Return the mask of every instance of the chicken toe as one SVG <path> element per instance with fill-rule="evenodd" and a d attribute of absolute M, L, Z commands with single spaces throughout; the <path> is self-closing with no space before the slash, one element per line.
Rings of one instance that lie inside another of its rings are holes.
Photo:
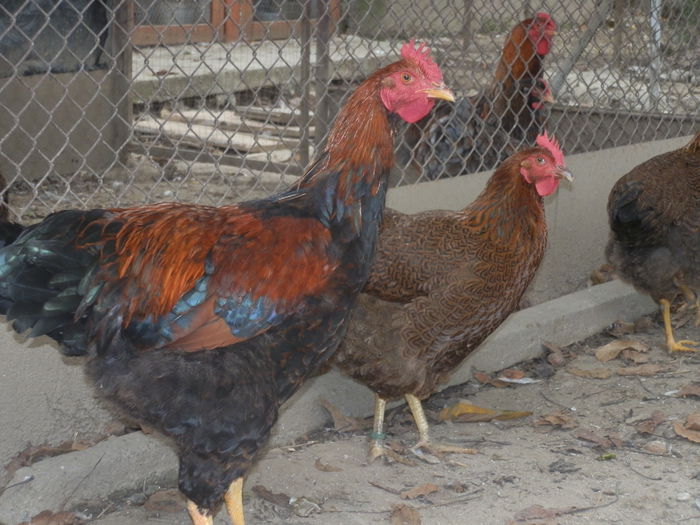
<path fill-rule="evenodd" d="M 420 399 L 408 393 L 405 397 L 408 403 L 419 431 L 419 442 L 411 449 L 415 451 L 420 450 L 430 453 L 435 456 L 440 457 L 447 453 L 472 454 L 478 453 L 475 449 L 467 448 L 451 445 L 433 443 L 430 438 L 429 433 L 429 426 Z"/>
<path fill-rule="evenodd" d="M 697 352 L 700 345 L 700 343 L 692 340 L 684 340 L 676 341 L 673 332 L 670 313 L 670 302 L 666 299 L 661 299 L 660 302 L 662 309 L 662 313 L 664 324 L 664 329 L 666 338 L 666 342 L 669 352 L 676 352 L 680 351 L 693 352 Z"/>

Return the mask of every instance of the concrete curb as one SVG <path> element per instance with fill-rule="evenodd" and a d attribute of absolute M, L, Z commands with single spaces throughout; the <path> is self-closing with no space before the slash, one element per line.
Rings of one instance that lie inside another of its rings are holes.
<path fill-rule="evenodd" d="M 174 451 L 165 441 L 139 432 L 117 437 L 112 437 L 87 449 L 42 460 L 31 466 L 22 468 L 17 471 L 10 485 L 29 479 L 27 483 L 6 489 L 0 497 L 0 523 L 16 524 L 29 519 L 43 510 L 75 509 L 88 502 L 101 502 L 113 497 L 126 496 L 146 487 L 152 490 L 154 486 L 173 486 L 177 484 L 178 459 Z"/>
<path fill-rule="evenodd" d="M 89 449 L 47 459 L 17 471 L 11 483 L 21 482 L 27 476 L 34 476 L 34 481 L 9 489 L 0 496 L 0 522 L 17 523 L 46 509 L 72 508 L 84 502 L 106 500 L 116 495 L 138 490 L 145 485 L 176 484 L 177 460 L 175 454 L 163 440 L 138 433 L 133 434 L 111 438 Z M 552 300 L 514 314 L 480 346 L 479 350 L 454 373 L 449 384 L 457 384 L 469 379 L 473 368 L 489 372 L 502 369 L 541 354 L 543 340 L 564 346 L 596 333 L 618 319 L 631 320 L 654 311 L 657 307 L 649 297 L 637 293 L 633 288 L 618 281 L 613 281 Z M 333 371 L 310 382 L 290 400 L 282 412 L 271 441 L 272 447 L 286 444 L 327 423 L 328 416 L 318 403 L 320 397 L 326 398 L 350 416 L 367 416 L 373 411 L 373 395 L 367 388 Z"/>

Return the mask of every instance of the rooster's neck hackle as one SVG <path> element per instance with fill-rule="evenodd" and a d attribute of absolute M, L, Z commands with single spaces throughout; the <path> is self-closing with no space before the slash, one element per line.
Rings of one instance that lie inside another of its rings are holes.
<path fill-rule="evenodd" d="M 379 93 L 382 77 L 376 74 L 371 77 L 353 93 L 338 115 L 328 138 L 326 148 L 327 158 L 325 169 L 342 173 L 346 184 L 341 184 L 338 189 L 340 198 L 347 202 L 349 196 L 361 181 L 375 193 L 379 186 L 390 170 L 394 162 L 393 143 L 393 134 L 388 118 L 388 114 L 379 97 Z"/>

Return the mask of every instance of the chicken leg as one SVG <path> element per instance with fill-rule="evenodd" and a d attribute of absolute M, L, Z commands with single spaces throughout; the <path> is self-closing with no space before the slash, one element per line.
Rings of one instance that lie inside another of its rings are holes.
<path fill-rule="evenodd" d="M 368 458 L 371 463 L 385 454 L 384 442 L 386 435 L 383 431 L 384 420 L 386 404 L 387 401 L 375 394 L 375 408 L 373 425 L 373 429 L 370 435 L 371 443 Z"/>
<path fill-rule="evenodd" d="M 676 341 L 673 335 L 673 332 L 670 313 L 671 302 L 666 299 L 661 299 L 659 302 L 662 308 L 662 313 L 666 338 L 666 342 L 669 352 L 683 351 L 694 352 L 698 351 L 698 349 L 692 347 L 700 345 L 697 341 L 687 340 Z"/>
<path fill-rule="evenodd" d="M 419 431 L 419 442 L 413 448 L 413 450 L 420 449 L 439 457 L 446 453 L 474 454 L 478 453 L 475 449 L 459 447 L 457 446 L 432 443 L 429 434 L 429 426 L 420 400 L 412 394 L 406 394 L 405 396 Z"/>
<path fill-rule="evenodd" d="M 206 515 L 201 513 L 197 505 L 192 501 L 188 499 L 187 505 L 187 509 L 191 519 L 194 525 L 213 525 L 213 517 L 210 515 Z"/>
<path fill-rule="evenodd" d="M 243 481 L 243 477 L 240 477 L 232 482 L 224 497 L 225 505 L 233 525 L 245 525 L 242 497 Z"/>

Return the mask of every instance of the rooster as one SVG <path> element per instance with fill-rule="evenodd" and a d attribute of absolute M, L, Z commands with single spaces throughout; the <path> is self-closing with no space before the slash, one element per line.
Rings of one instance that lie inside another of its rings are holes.
<path fill-rule="evenodd" d="M 405 396 L 418 427 L 420 437 L 416 447 L 439 455 L 445 452 L 464 452 L 469 450 L 431 443 L 427 423 L 420 400 L 429 397 L 460 363 L 517 308 L 521 297 L 532 280 L 544 254 L 547 231 L 542 198 L 555 192 L 562 177 L 571 179 L 558 143 L 544 134 L 536 139 L 537 146 L 525 149 L 509 157 L 498 167 L 477 199 L 461 211 L 430 211 L 412 215 L 387 210 L 381 229 L 377 255 L 370 277 L 353 314 L 346 338 L 333 363 L 344 373 L 366 385 L 376 393 L 375 415 L 370 458 L 374 459 L 384 454 L 383 418 L 386 401 Z"/>
<path fill-rule="evenodd" d="M 427 115 L 438 98 L 454 100 L 427 48 L 410 43 L 403 46 L 400 60 L 374 73 L 357 88 L 337 117 L 323 152 L 294 188 L 268 198 L 218 208 L 174 203 L 166 203 L 130 208 L 59 212 L 26 229 L 14 243 L 0 250 L 0 308 L 17 332 L 29 331 L 29 336 L 50 335 L 67 355 L 87 355 L 87 372 L 99 391 L 131 417 L 171 437 L 179 454 L 179 487 L 188 500 L 188 510 L 194 525 L 210 525 L 223 500 L 234 524 L 243 525 L 242 481 L 275 421 L 281 404 L 334 353 L 345 331 L 349 313 L 369 274 L 385 199 L 388 174 L 394 162 L 391 113 L 411 123 Z"/>
<path fill-rule="evenodd" d="M 533 144 L 537 135 L 542 131 L 547 111 L 545 105 L 554 101 L 550 87 L 543 77 L 545 57 L 549 54 L 557 26 L 548 13 L 537 13 L 534 18 L 525 19 L 513 28 L 506 41 L 490 88 L 475 96 L 459 99 L 456 104 L 438 104 L 433 112 L 421 122 L 410 127 L 405 140 L 413 150 L 416 168 L 431 180 L 459 175 L 492 168 L 525 144 Z"/>
<path fill-rule="evenodd" d="M 631 283 L 639 290 L 650 295 L 661 307 L 667 347 L 670 352 L 685 351 L 697 351 L 698 342 L 687 340 L 675 341 L 670 314 L 672 301 L 681 294 L 698 308 L 696 324 L 700 325 L 700 306 L 698 299 L 700 286 L 700 131 L 687 146 L 652 158 L 635 167 L 617 181 L 610 193 L 607 207 L 611 232 L 605 255 L 622 279 Z"/>

